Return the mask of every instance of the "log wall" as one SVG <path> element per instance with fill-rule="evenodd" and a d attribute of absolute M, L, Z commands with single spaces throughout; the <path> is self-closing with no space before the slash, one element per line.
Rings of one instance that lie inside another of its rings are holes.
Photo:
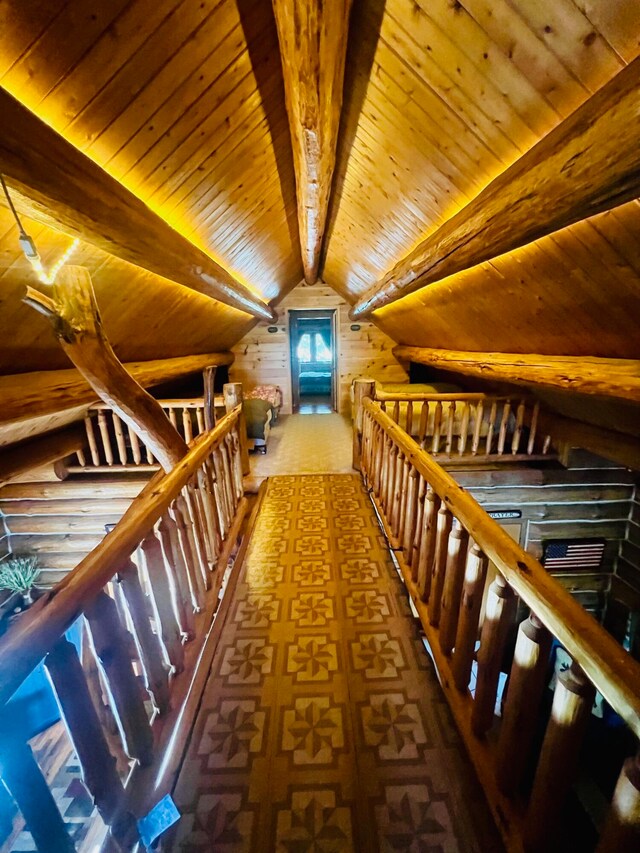
<path fill-rule="evenodd" d="M 578 468 L 566 470 L 459 471 L 450 472 L 488 512 L 520 511 L 521 519 L 504 519 L 504 525 L 520 524 L 520 545 L 539 560 L 543 555 L 543 541 L 553 539 L 572 539 L 603 538 L 607 540 L 603 562 L 599 570 L 561 574 L 558 578 L 590 612 L 601 618 L 612 578 L 617 571 L 629 571 L 618 557 L 620 549 L 634 549 L 626 543 L 628 520 L 634 493 L 634 478 L 632 473 L 622 468 Z M 637 576 L 640 581 L 640 561 L 638 561 Z"/>
<path fill-rule="evenodd" d="M 346 414 L 350 412 L 350 386 L 354 378 L 365 376 L 384 382 L 401 382 L 407 380 L 407 374 L 391 353 L 395 342 L 371 323 L 362 322 L 358 331 L 351 331 L 352 322 L 348 316 L 349 305 L 329 287 L 324 285 L 304 286 L 300 285 L 277 306 L 278 316 L 277 333 L 268 333 L 268 323 L 259 323 L 232 348 L 236 360 L 230 370 L 230 381 L 242 382 L 246 391 L 259 384 L 276 384 L 283 390 L 283 413 L 291 413 L 292 396 L 290 362 L 289 311 L 309 309 L 337 309 L 338 398 L 339 411 Z"/>
<path fill-rule="evenodd" d="M 618 573 L 621 578 L 633 587 L 636 591 L 640 592 L 640 491 L 636 485 L 624 539 L 620 544 L 620 549 L 618 561 Z"/>

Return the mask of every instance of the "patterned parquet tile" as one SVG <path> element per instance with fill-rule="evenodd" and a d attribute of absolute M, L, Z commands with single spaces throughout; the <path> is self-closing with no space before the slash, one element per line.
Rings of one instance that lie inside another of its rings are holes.
<path fill-rule="evenodd" d="M 271 480 L 209 679 L 175 795 L 182 815 L 172 849 L 189 853 L 254 851 L 258 853 L 372 851 L 498 851 L 502 850 L 476 779 L 462 750 L 445 701 L 409 610 L 404 588 L 395 571 L 368 498 L 357 475 L 280 476 Z"/>

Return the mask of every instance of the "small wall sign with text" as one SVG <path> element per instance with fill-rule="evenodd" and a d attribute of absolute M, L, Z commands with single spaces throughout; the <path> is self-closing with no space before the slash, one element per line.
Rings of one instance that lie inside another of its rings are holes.
<path fill-rule="evenodd" d="M 522 512 L 519 510 L 507 510 L 503 511 L 489 511 L 488 514 L 491 518 L 498 520 L 509 519 L 516 519 L 522 517 Z"/>
<path fill-rule="evenodd" d="M 350 327 L 351 331 L 355 331 L 354 332 L 360 331 L 361 327 L 359 324 L 352 324 Z"/>

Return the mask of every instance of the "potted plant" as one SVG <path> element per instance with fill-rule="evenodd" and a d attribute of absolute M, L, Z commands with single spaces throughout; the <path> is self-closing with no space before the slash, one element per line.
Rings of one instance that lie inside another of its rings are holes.
<path fill-rule="evenodd" d="M 38 567 L 38 556 L 25 554 L 27 555 L 10 555 L 0 563 L 0 590 L 8 590 L 12 597 L 17 596 L 17 605 L 13 610 L 25 610 L 31 605 L 37 596 L 36 582 L 41 573 Z"/>

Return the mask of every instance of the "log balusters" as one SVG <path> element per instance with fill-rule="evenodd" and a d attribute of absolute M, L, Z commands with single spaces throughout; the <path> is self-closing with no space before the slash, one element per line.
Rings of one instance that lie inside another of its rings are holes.
<path fill-rule="evenodd" d="M 158 743 L 169 743 L 173 723 L 189 689 L 193 667 L 212 622 L 224 571 L 237 539 L 248 504 L 240 491 L 242 485 L 237 407 L 196 443 L 180 463 L 168 474 L 157 473 L 110 532 L 60 585 L 46 595 L 0 638 L 0 701 L 4 703 L 43 657 L 89 793 L 120 848 L 129 850 L 136 841 L 136 822 L 127 810 L 128 790 L 122 785 L 134 765 L 159 767 L 163 756 L 157 753 Z M 29 791 L 10 768 L 6 773 L 27 819 L 33 824 L 39 850 L 73 850 L 43 779 L 31 755 Z M 86 635 L 81 658 L 64 633 L 80 618 Z M 27 761 L 27 752 L 15 744 L 13 750 L 4 750 L 0 726 L 0 753 L 6 760 Z M 51 828 L 49 835 L 39 831 L 44 819 Z M 157 738 L 153 731 L 156 719 L 160 719 Z"/>
<path fill-rule="evenodd" d="M 401 428 L 412 424 L 394 405 L 385 412 L 379 402 L 363 400 L 361 470 L 419 616 L 446 695 L 509 849 L 540 853 L 547 850 L 575 777 L 596 687 L 638 737 L 640 733 L 640 667 L 611 638 L 456 482 L 434 459 L 428 435 L 424 449 Z M 467 438 L 459 437 L 457 451 L 480 455 L 487 446 L 511 458 L 549 442 L 538 434 L 536 405 L 529 418 L 525 401 L 481 399 L 465 401 L 457 414 L 442 400 L 421 411 L 418 439 L 423 443 L 423 432 L 433 432 L 434 441 L 446 446 L 456 434 L 455 417 L 466 427 Z M 629 759 L 622 769 L 597 853 L 637 851 L 640 828 L 640 759 Z M 544 694 L 551 696 L 549 684 L 550 652 L 555 637 L 575 662 L 557 677 L 550 719 L 545 716 Z M 518 626 L 516 613 L 528 613 Z"/>
<path fill-rule="evenodd" d="M 428 395 L 411 389 L 409 384 L 405 392 L 386 392 L 372 383 L 358 380 L 355 384 L 357 400 L 362 401 L 365 397 L 379 401 L 382 411 L 388 412 L 393 422 L 399 425 L 419 443 L 420 447 L 446 461 L 472 456 L 493 461 L 509 462 L 516 459 L 537 458 L 550 453 L 550 439 L 538 434 L 539 404 L 529 398 L 513 399 L 472 392 L 446 393 Z"/>
<path fill-rule="evenodd" d="M 119 416 L 104 404 L 96 404 L 90 410 L 84 421 L 89 455 L 82 451 L 76 453 L 77 463 L 80 468 L 109 468 L 113 470 L 133 469 L 142 465 L 149 466 L 158 464 L 153 454 L 129 424 L 125 424 Z M 193 399 L 191 400 L 160 400 L 160 404 L 170 422 L 187 444 L 207 430 L 206 424 L 212 420 L 211 411 L 211 400 Z"/>

